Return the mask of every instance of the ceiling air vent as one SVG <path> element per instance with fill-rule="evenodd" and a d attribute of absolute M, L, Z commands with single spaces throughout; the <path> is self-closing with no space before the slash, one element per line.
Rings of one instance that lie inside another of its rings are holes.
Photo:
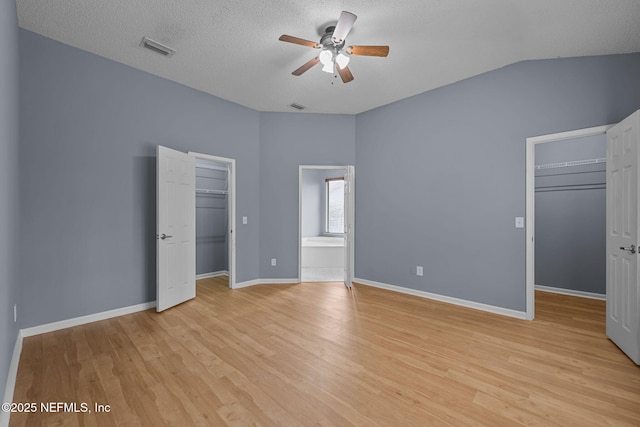
<path fill-rule="evenodd" d="M 304 110 L 306 107 L 300 104 L 294 103 L 293 103 L 289 105 L 291 107 L 298 110 Z"/>
<path fill-rule="evenodd" d="M 142 38 L 140 45 L 150 50 L 160 54 L 166 57 L 172 56 L 176 51 L 169 47 L 151 39 L 146 36 Z"/>

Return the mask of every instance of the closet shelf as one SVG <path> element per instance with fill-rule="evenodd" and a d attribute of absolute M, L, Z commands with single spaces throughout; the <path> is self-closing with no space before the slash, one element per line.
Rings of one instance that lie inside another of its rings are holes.
<path fill-rule="evenodd" d="M 606 163 L 606 158 L 597 158 L 593 159 L 590 159 L 573 161 L 556 163 L 547 164 L 535 165 L 535 170 L 539 170 L 560 168 L 581 166 Z"/>
<path fill-rule="evenodd" d="M 196 165 L 196 168 L 201 169 L 215 170 L 218 171 L 228 172 L 228 168 L 226 167 L 222 167 L 210 165 L 206 165 L 202 164 L 200 165 Z"/>
<path fill-rule="evenodd" d="M 228 191 L 226 190 L 220 190 L 204 189 L 200 189 L 196 188 L 196 194 L 207 194 L 224 195 L 228 194 Z"/>

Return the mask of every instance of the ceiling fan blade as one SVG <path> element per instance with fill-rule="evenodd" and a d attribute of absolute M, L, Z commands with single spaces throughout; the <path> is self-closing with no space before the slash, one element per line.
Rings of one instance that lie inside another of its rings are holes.
<path fill-rule="evenodd" d="M 354 14 L 346 11 L 342 11 L 333 33 L 332 38 L 333 43 L 337 45 L 342 44 L 351 30 L 357 18 L 358 17 Z"/>
<path fill-rule="evenodd" d="M 347 48 L 347 53 L 354 55 L 367 56 L 373 56 L 386 57 L 389 52 L 389 46 L 351 46 Z"/>
<path fill-rule="evenodd" d="M 318 57 L 315 57 L 307 62 L 303 65 L 291 73 L 294 75 L 297 76 L 303 75 L 302 74 L 311 68 L 315 65 L 320 62 Z"/>
<path fill-rule="evenodd" d="M 280 41 L 282 41 L 300 45 L 309 47 L 314 48 L 319 48 L 323 47 L 319 43 L 307 40 L 292 36 L 282 34 L 279 38 Z"/>
<path fill-rule="evenodd" d="M 342 68 L 337 64 L 336 65 L 336 69 L 342 80 L 344 84 L 350 82 L 355 79 L 348 67 Z"/>

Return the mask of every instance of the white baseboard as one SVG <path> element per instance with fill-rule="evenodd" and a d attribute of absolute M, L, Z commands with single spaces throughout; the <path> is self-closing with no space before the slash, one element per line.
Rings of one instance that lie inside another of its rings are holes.
<path fill-rule="evenodd" d="M 156 306 L 156 302 L 154 301 L 107 311 L 93 314 L 60 321 L 23 329 L 21 330 L 22 336 L 27 337 L 58 330 L 94 322 L 146 310 Z"/>
<path fill-rule="evenodd" d="M 197 274 L 196 276 L 196 280 L 204 279 L 222 276 L 227 275 L 228 277 L 229 273 L 229 272 L 225 270 L 221 270 L 223 271 L 220 271 L 208 273 Z"/>
<path fill-rule="evenodd" d="M 233 289 L 238 289 L 257 285 L 266 284 L 299 284 L 300 280 L 296 278 L 292 279 L 291 278 L 285 279 L 279 278 L 281 279 L 256 279 L 248 281 L 242 282 L 237 282 Z"/>
<path fill-rule="evenodd" d="M 234 289 L 238 289 L 253 286 L 260 284 L 262 282 L 258 279 L 253 279 L 255 280 L 251 280 L 242 282 L 236 282 L 233 288 Z"/>
<path fill-rule="evenodd" d="M 526 312 L 509 309 L 485 304 L 457 298 L 436 294 L 404 287 L 382 283 L 364 279 L 354 278 L 353 281 L 354 283 L 388 290 L 429 299 L 452 304 L 465 307 L 516 318 L 526 320 Z"/>
<path fill-rule="evenodd" d="M 13 353 L 8 372 L 3 402 L 7 402 L 9 403 L 13 402 L 13 398 L 17 376 L 23 341 L 23 335 L 20 330 L 18 332 Z M 8 427 L 11 412 L 0 411 L 0 427 Z"/>
<path fill-rule="evenodd" d="M 585 298 L 600 300 L 606 300 L 606 294 L 601 294 L 589 292 L 568 289 L 551 287 L 540 285 L 535 285 L 534 289 L 545 292 L 554 293 Z"/>

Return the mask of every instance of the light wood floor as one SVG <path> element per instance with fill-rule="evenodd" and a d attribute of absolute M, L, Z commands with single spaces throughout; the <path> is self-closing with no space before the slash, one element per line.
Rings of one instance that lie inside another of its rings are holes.
<path fill-rule="evenodd" d="M 247 425 L 308 426 L 312 425 L 413 426 L 461 425 L 575 425 L 579 426 L 640 425 L 640 369 L 605 337 L 604 302 L 537 292 L 536 321 L 523 321 L 355 284 L 351 293 L 340 283 L 259 286 L 231 291 L 221 278 L 198 282 L 198 298 L 158 315 L 151 310 L 24 339 L 14 402 L 86 402 L 92 410 L 95 403 L 110 405 L 111 413 L 62 413 L 12 414 L 10 425 L 128 426 Z"/>

